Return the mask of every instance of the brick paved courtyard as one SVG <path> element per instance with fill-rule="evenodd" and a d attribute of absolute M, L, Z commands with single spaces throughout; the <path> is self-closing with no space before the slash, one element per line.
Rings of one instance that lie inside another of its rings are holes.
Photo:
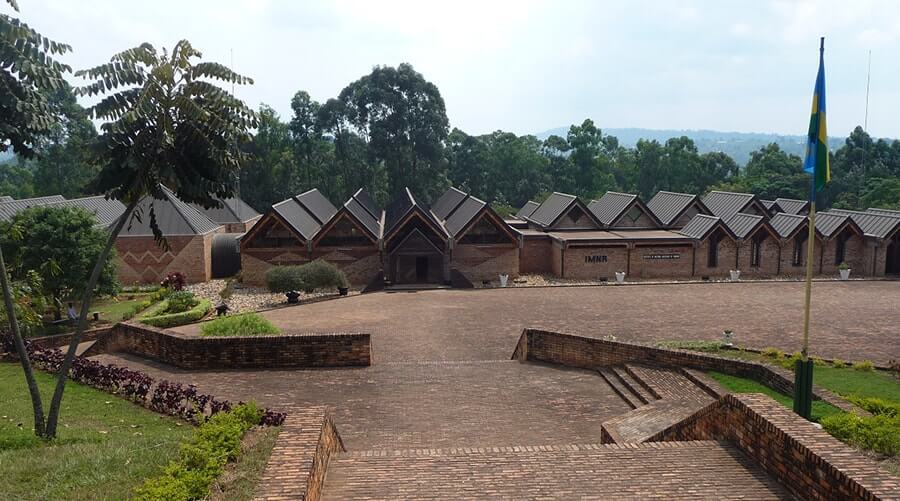
<path fill-rule="evenodd" d="M 737 344 L 758 348 L 774 346 L 789 352 L 799 350 L 802 332 L 803 283 L 797 282 L 769 282 L 761 283 L 730 283 L 510 289 L 502 290 L 444 290 L 396 293 L 376 293 L 328 302 L 274 310 L 264 315 L 288 332 L 372 332 L 375 363 L 417 360 L 491 360 L 508 358 L 523 328 L 532 327 L 590 336 L 613 335 L 625 341 L 720 339 L 722 329 L 734 328 Z M 900 358 L 900 281 L 875 281 L 867 282 L 815 282 L 813 292 L 812 354 L 849 360 L 869 359 L 882 364 L 893 358 Z M 180 328 L 187 332 L 197 332 L 197 325 Z"/>

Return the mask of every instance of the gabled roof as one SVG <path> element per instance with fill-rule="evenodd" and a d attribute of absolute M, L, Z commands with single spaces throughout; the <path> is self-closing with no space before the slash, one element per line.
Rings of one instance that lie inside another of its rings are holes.
<path fill-rule="evenodd" d="M 323 195 L 316 189 L 311 189 L 294 197 L 306 210 L 310 214 L 315 218 L 320 226 L 330 220 L 337 212 L 337 208 Z"/>
<path fill-rule="evenodd" d="M 523 220 L 531 216 L 540 205 L 536 202 L 529 200 L 523 205 L 515 215 L 516 218 Z"/>
<path fill-rule="evenodd" d="M 637 195 L 615 192 L 606 192 L 600 199 L 592 200 L 588 205 L 589 209 L 601 223 L 608 226 L 618 219 L 631 205 L 638 198 Z"/>
<path fill-rule="evenodd" d="M 2 195 L 1 197 L 0 195 L 0 203 L 4 203 L 14 201 L 14 198 L 10 196 L 6 195 Z"/>
<path fill-rule="evenodd" d="M 745 239 L 754 232 L 757 228 L 765 223 L 765 219 L 764 216 L 741 213 L 737 213 L 726 221 L 724 222 L 727 226 L 735 235 L 739 239 Z"/>
<path fill-rule="evenodd" d="M 784 198 L 778 198 L 774 201 L 782 212 L 793 214 L 800 214 L 801 212 L 808 211 L 809 207 L 809 202 L 805 200 L 801 200 Z"/>
<path fill-rule="evenodd" d="M 292 197 L 281 202 L 274 204 L 271 210 L 278 215 L 295 231 L 305 240 L 309 241 L 315 236 L 321 227 L 315 217 L 304 208 L 296 199 Z"/>
<path fill-rule="evenodd" d="M 219 198 L 215 199 L 221 204 L 219 207 L 205 208 L 198 204 L 193 204 L 197 209 L 203 213 L 211 220 L 217 223 L 223 224 L 230 223 L 245 223 L 261 215 L 241 199 L 237 197 L 224 198 L 226 199 Z"/>
<path fill-rule="evenodd" d="M 107 227 L 113 224 L 125 212 L 126 206 L 119 201 L 114 199 L 108 199 L 101 195 L 96 196 L 65 200 L 44 205 L 50 207 L 79 207 L 91 213 L 97 220 L 97 224 L 101 226 Z"/>
<path fill-rule="evenodd" d="M 836 235 L 838 231 L 846 225 L 850 226 L 854 232 L 860 235 L 865 234 L 862 230 L 853 220 L 850 215 L 830 212 L 820 212 L 816 214 L 815 229 L 823 238 L 831 238 Z"/>
<path fill-rule="evenodd" d="M 440 220 L 446 220 L 448 217 L 468 196 L 466 193 L 454 187 L 450 187 L 432 204 L 431 209 L 436 217 Z"/>
<path fill-rule="evenodd" d="M 371 195 L 363 188 L 359 188 L 352 196 L 358 203 L 376 219 L 380 220 L 384 212 Z"/>
<path fill-rule="evenodd" d="M 720 217 L 702 214 L 698 214 L 691 219 L 686 226 L 677 232 L 677 233 L 699 240 L 703 240 L 713 232 L 717 228 L 721 228 L 733 238 L 737 238 L 729 227 L 725 225 Z"/>
<path fill-rule="evenodd" d="M 215 230 L 222 226 L 212 221 L 193 206 L 181 200 L 168 188 L 164 186 L 161 189 L 161 198 L 157 199 L 151 196 L 144 197 L 137 205 L 136 210 L 140 212 L 141 219 L 132 218 L 122 230 L 120 236 L 149 236 L 153 235 L 150 225 L 150 210 L 153 209 L 158 227 L 164 236 L 187 235 L 202 235 Z"/>
<path fill-rule="evenodd" d="M 808 218 L 806 216 L 784 213 L 777 213 L 770 219 L 769 224 L 780 238 L 789 238 L 794 235 L 798 228 L 802 227 Z"/>
<path fill-rule="evenodd" d="M 760 199 L 761 203 L 768 209 L 772 210 L 773 205 L 777 205 L 776 204 L 774 200 L 764 200 Z"/>
<path fill-rule="evenodd" d="M 877 208 L 869 208 L 865 211 L 868 212 L 883 215 L 892 216 L 896 216 L 900 217 L 900 210 L 883 209 Z"/>
<path fill-rule="evenodd" d="M 430 209 L 419 202 L 407 187 L 402 195 L 392 202 L 385 210 L 385 219 L 383 235 L 386 239 L 394 232 L 410 213 L 417 212 L 433 227 L 438 234 L 445 238 L 449 236 L 445 228 Z"/>
<path fill-rule="evenodd" d="M 691 194 L 663 191 L 659 191 L 646 205 L 650 212 L 664 225 L 670 225 L 675 221 L 689 208 L 692 203 L 698 203 L 704 211 L 708 211 L 699 196 Z"/>
<path fill-rule="evenodd" d="M 736 213 L 744 211 L 747 206 L 758 200 L 756 195 L 748 193 L 740 193 L 720 191 L 712 191 L 703 198 L 703 202 L 710 211 L 714 215 L 727 219 L 731 217 Z M 765 205 L 760 204 L 765 210 Z"/>
<path fill-rule="evenodd" d="M 344 203 L 342 210 L 345 210 L 355 219 L 369 232 L 371 237 L 377 240 L 381 237 L 382 227 L 380 213 L 377 220 L 354 195 Z"/>
<path fill-rule="evenodd" d="M 65 198 L 60 195 L 51 195 L 53 196 L 38 197 L 25 199 L 11 200 L 6 202 L 0 203 L 0 221 L 10 220 L 14 215 L 20 211 L 31 207 L 44 205 L 65 200 Z"/>
<path fill-rule="evenodd" d="M 573 195 L 554 192 L 539 205 L 526 219 L 542 227 L 549 227 L 578 199 Z"/>
<path fill-rule="evenodd" d="M 831 209 L 830 212 L 849 215 L 863 231 L 866 236 L 882 239 L 886 238 L 894 234 L 900 227 L 900 215 L 891 215 L 882 213 L 854 211 L 841 209 Z"/>

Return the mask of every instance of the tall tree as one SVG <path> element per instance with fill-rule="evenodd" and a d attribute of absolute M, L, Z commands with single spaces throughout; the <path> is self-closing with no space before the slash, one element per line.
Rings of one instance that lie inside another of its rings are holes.
<path fill-rule="evenodd" d="M 468 191 L 478 196 L 488 197 L 487 174 L 485 168 L 489 161 L 489 151 L 485 143 L 481 138 L 469 135 L 459 129 L 454 128 L 448 138 L 446 151 L 448 164 L 448 176 L 452 185 Z"/>
<path fill-rule="evenodd" d="M 59 372 L 47 419 L 45 436 L 54 437 L 67 376 L 86 325 L 92 297 L 110 251 L 121 229 L 134 215 L 134 208 L 145 195 L 163 199 L 163 186 L 171 188 L 181 200 L 210 207 L 218 204 L 216 197 L 232 197 L 240 168 L 248 159 L 243 147 L 250 139 L 249 129 L 257 125 L 257 114 L 243 102 L 215 83 L 249 84 L 253 81 L 215 62 L 194 62 L 203 55 L 183 39 L 172 50 L 159 52 L 149 43 L 114 55 L 109 63 L 75 73 L 93 82 L 77 90 L 78 95 L 106 96 L 88 110 L 93 118 L 107 121 L 103 124 L 97 152 L 102 169 L 97 178 L 96 189 L 123 202 L 127 209 L 111 230 L 85 288 L 78 323 Z M 151 208 L 148 220 L 160 245 L 166 246 L 165 238 L 156 224 L 155 214 Z"/>
<path fill-rule="evenodd" d="M 252 206 L 259 209 L 264 209 L 274 203 L 300 192 L 299 184 L 294 145 L 288 125 L 281 121 L 276 111 L 263 103 L 259 110 L 259 120 L 257 130 L 248 148 L 251 155 L 241 171 L 241 197 Z"/>
<path fill-rule="evenodd" d="M 53 59 L 71 50 L 70 46 L 50 40 L 17 19 L 5 14 L 0 14 L 0 107 L 0 152 L 6 152 L 10 147 L 18 154 L 29 159 L 34 153 L 34 145 L 42 139 L 58 121 L 55 111 L 47 102 L 46 94 L 62 88 L 65 84 L 63 74 L 72 70 L 67 66 Z M 45 436 L 46 432 L 42 402 L 30 362 L 27 356 L 15 312 L 15 304 L 2 253 L 0 249 L 0 280 L 11 333 L 21 362 L 32 402 L 36 435 Z M 18 6 L 15 0 L 5 0 L 17 13 Z"/>
<path fill-rule="evenodd" d="M 376 66 L 371 73 L 348 85 L 338 97 L 345 108 L 345 116 L 368 144 L 369 160 L 384 165 L 389 183 L 389 193 L 392 198 L 400 194 L 405 185 L 430 200 L 448 185 L 443 157 L 443 145 L 448 135 L 449 126 L 444 102 L 436 85 L 428 81 L 409 64 L 404 63 L 396 67 Z"/>

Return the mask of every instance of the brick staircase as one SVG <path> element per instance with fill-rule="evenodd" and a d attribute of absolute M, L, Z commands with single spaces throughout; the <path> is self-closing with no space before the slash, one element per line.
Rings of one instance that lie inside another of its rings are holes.
<path fill-rule="evenodd" d="M 606 382 L 633 410 L 603 422 L 602 427 L 602 442 L 619 444 L 642 443 L 660 431 L 686 418 L 710 403 L 723 392 L 716 383 L 700 373 L 683 369 L 659 368 L 637 365 L 628 364 L 601 368 L 597 370 Z"/>
<path fill-rule="evenodd" d="M 338 453 L 332 456 L 322 492 L 323 500 L 370 499 L 599 499 L 641 499 L 661 497 L 667 499 L 791 499 L 782 487 L 730 445 L 713 441 L 662 442 L 633 445 L 604 444 L 364 451 Z"/>

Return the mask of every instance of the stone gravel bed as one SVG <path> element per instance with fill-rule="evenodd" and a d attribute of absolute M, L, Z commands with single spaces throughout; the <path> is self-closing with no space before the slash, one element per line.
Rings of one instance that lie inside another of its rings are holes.
<path fill-rule="evenodd" d="M 229 307 L 229 313 L 239 313 L 263 310 L 286 305 L 287 304 L 285 295 L 281 293 L 273 293 L 264 288 L 247 286 L 237 283 L 234 287 L 232 296 L 226 302 Z M 185 286 L 185 290 L 192 292 L 198 297 L 208 299 L 215 305 L 221 304 L 219 293 L 226 287 L 227 280 L 221 279 L 213 279 L 208 282 L 192 284 Z M 335 292 L 326 291 L 322 292 L 317 291 L 310 294 L 300 292 L 300 303 L 313 299 L 329 296 L 335 296 Z M 351 295 L 359 292 L 350 290 Z"/>

